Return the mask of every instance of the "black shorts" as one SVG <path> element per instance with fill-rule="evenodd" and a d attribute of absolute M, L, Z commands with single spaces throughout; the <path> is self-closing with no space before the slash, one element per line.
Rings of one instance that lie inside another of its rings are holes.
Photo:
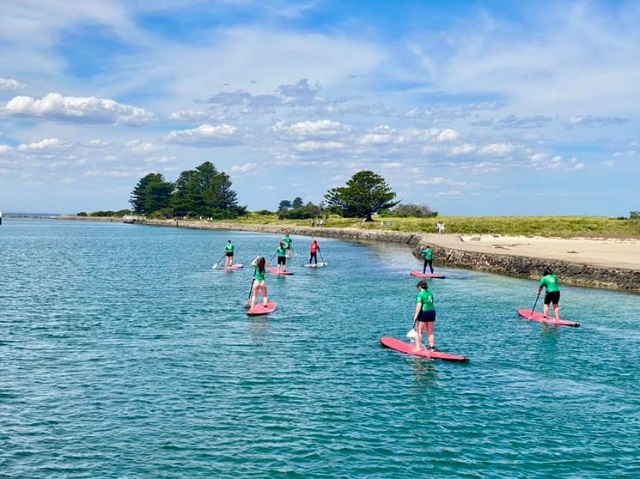
<path fill-rule="evenodd" d="M 435 322 L 436 318 L 436 313 L 435 309 L 430 311 L 421 311 L 420 315 L 418 319 L 419 322 Z"/>
<path fill-rule="evenodd" d="M 552 304 L 556 305 L 559 304 L 560 295 L 560 291 L 557 291 L 553 292 L 548 292 L 545 294 L 544 303 L 546 305 Z"/>
<path fill-rule="evenodd" d="M 227 252 L 226 255 L 228 257 L 233 257 L 234 253 L 233 255 L 233 252 Z"/>
<path fill-rule="evenodd" d="M 284 256 L 278 256 L 277 264 L 280 265 L 286 265 L 286 257 Z"/>

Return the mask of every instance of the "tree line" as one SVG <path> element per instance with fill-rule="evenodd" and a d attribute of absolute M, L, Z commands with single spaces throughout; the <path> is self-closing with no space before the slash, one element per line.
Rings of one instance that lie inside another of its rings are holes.
<path fill-rule="evenodd" d="M 217 170 L 213 164 L 207 161 L 193 170 L 183 171 L 175 182 L 167 181 L 160 173 L 151 173 L 139 180 L 130 196 L 130 202 L 134 213 L 151 217 L 171 218 L 176 217 L 202 217 L 216 219 L 233 219 L 248 214 L 247 208 L 238 205 L 237 195 L 227 174 Z M 327 214 L 332 213 L 348 218 L 362 218 L 366 221 L 372 221 L 374 214 L 401 216 L 428 217 L 438 215 L 427 206 L 409 205 L 402 205 L 396 199 L 396 194 L 381 176 L 371 171 L 360 171 L 351 178 L 344 187 L 336 187 L 329 190 L 320 204 L 306 203 L 299 197 L 289 200 L 281 200 L 277 212 L 279 219 L 297 219 L 320 218 Z M 272 213 L 264 210 L 257 213 Z"/>

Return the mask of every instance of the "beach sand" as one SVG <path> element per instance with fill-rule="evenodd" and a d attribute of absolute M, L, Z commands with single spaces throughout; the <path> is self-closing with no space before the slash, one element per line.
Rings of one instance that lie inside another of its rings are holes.
<path fill-rule="evenodd" d="M 445 248 L 471 252 L 499 254 L 545 259 L 557 260 L 600 267 L 625 269 L 640 271 L 640 240 L 635 238 L 576 238 L 566 239 L 556 238 L 492 235 L 423 234 L 422 237 L 424 242 Z"/>

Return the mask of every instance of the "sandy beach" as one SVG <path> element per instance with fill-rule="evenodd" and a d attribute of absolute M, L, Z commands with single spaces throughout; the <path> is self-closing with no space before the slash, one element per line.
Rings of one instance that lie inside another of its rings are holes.
<path fill-rule="evenodd" d="M 446 248 L 464 251 L 528 257 L 539 259 L 548 259 L 608 268 L 625 269 L 640 271 L 640 240 L 633 238 L 574 238 L 570 239 L 535 237 L 528 237 L 493 235 L 477 235 L 427 234 L 423 236 L 423 241 Z"/>

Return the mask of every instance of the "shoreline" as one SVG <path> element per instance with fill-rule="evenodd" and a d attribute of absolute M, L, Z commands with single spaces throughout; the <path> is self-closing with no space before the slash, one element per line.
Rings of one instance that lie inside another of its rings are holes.
<path fill-rule="evenodd" d="M 570 239 L 492 235 L 473 235 L 410 233 L 349 228 L 311 227 L 284 225 L 267 225 L 181 220 L 143 220 L 142 225 L 210 230 L 227 230 L 290 234 L 320 238 L 324 237 L 355 241 L 374 241 L 406 244 L 414 257 L 420 258 L 419 252 L 427 245 L 433 246 L 435 266 L 468 269 L 512 277 L 538 280 L 545 269 L 549 268 L 560 277 L 562 284 L 640 294 L 640 240 L 635 238 L 602 238 L 596 239 L 578 238 Z"/>

